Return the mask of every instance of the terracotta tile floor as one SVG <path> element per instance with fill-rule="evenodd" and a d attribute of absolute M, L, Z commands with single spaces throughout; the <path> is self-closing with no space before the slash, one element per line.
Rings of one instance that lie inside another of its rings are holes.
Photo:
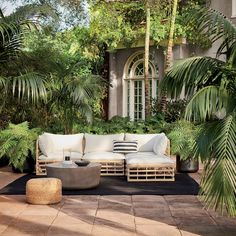
<path fill-rule="evenodd" d="M 0 236 L 29 235 L 50 235 L 65 236 L 69 235 L 84 236 L 92 235 L 99 236 L 124 236 L 128 235 L 143 236 L 194 236 L 198 235 L 215 236 L 236 236 L 236 218 L 233 219 L 221 216 L 214 212 L 203 209 L 202 205 L 196 196 L 140 196 L 135 195 L 129 196 L 82 196 L 65 196 L 60 204 L 52 205 L 30 205 L 25 202 L 25 196 L 8 196 L 0 195 Z M 15 179 L 20 176 L 0 169 L 0 188 L 4 186 Z"/>

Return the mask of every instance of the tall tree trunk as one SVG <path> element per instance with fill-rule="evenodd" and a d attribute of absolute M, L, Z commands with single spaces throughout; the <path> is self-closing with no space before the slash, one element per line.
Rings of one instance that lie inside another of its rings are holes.
<path fill-rule="evenodd" d="M 173 0 L 173 5 L 171 19 L 169 37 L 168 42 L 166 55 L 165 62 L 165 74 L 172 65 L 173 61 L 173 47 L 175 24 L 177 9 L 178 4 L 178 0 Z M 167 99 L 167 93 L 166 91 L 162 91 L 161 104 L 161 108 L 164 113 L 166 111 Z"/>
<path fill-rule="evenodd" d="M 145 90 L 145 118 L 147 118 L 151 113 L 150 95 L 150 91 L 149 76 L 149 55 L 150 29 L 150 8 L 147 0 L 146 5 L 146 25 L 145 42 L 145 46 L 144 71 Z"/>

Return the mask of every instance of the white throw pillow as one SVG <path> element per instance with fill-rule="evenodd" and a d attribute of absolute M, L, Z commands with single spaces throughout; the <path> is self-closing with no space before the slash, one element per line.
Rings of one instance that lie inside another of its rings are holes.
<path fill-rule="evenodd" d="M 162 133 L 158 135 L 157 136 L 155 139 L 155 141 L 153 147 L 153 152 L 154 152 L 158 155 L 162 155 L 166 153 L 166 149 L 168 144 L 168 139 L 164 133 Z"/>
<path fill-rule="evenodd" d="M 153 152 L 153 148 L 155 141 L 156 137 L 160 134 L 125 134 L 125 140 L 128 141 L 137 140 L 138 142 L 138 152 Z"/>
<path fill-rule="evenodd" d="M 39 147 L 41 151 L 45 156 L 49 156 L 51 152 L 52 154 L 53 150 L 53 142 L 51 138 L 48 134 L 49 133 L 45 133 L 41 135 L 40 135 L 38 139 Z"/>
<path fill-rule="evenodd" d="M 83 146 L 82 148 L 84 134 L 63 135 L 47 133 L 45 133 L 39 137 L 39 146 L 44 155 L 48 156 L 52 153 L 63 152 L 63 150 L 68 150 L 72 152 L 77 152 L 82 153 L 83 151 Z"/>
<path fill-rule="evenodd" d="M 113 141 L 115 140 L 120 141 L 124 140 L 124 135 L 123 133 L 121 134 L 102 135 L 86 134 L 85 135 L 85 153 L 94 152 L 112 152 L 113 150 Z"/>

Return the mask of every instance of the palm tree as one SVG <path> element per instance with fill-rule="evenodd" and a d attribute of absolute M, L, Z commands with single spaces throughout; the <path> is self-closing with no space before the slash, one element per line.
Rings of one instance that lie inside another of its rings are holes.
<path fill-rule="evenodd" d="M 19 98 L 25 98 L 34 102 L 38 99 L 46 97 L 46 93 L 44 77 L 43 75 L 30 71 L 29 71 L 27 67 L 22 68 L 15 65 L 22 54 L 22 50 L 24 42 L 24 38 L 33 30 L 39 28 L 39 20 L 45 17 L 46 13 L 49 16 L 56 18 L 49 6 L 45 5 L 28 4 L 24 6 L 20 7 L 14 12 L 7 16 L 4 15 L 2 9 L 0 9 L 0 78 L 0 86 L 1 92 L 8 94 L 11 92 Z"/>
<path fill-rule="evenodd" d="M 73 64 L 68 67 L 62 60 L 58 65 L 58 61 L 55 65 L 55 72 L 48 84 L 48 89 L 49 91 L 48 100 L 45 104 L 50 107 L 50 111 L 60 120 L 64 127 L 64 133 L 68 134 L 73 132 L 73 125 L 75 124 L 75 120 L 82 116 L 86 118 L 88 122 L 92 122 L 93 115 L 92 104 L 98 100 L 102 95 L 104 86 L 104 82 L 101 77 L 96 75 L 90 74 L 80 75 L 79 70 L 81 65 L 78 63 Z"/>
<path fill-rule="evenodd" d="M 210 39 L 214 42 L 219 39 L 222 40 L 216 58 L 206 57 L 194 57 L 179 61 L 169 70 L 161 84 L 162 88 L 167 89 L 168 95 L 173 98 L 178 98 L 184 88 L 185 95 L 189 100 L 185 115 L 186 119 L 198 122 L 204 122 L 202 130 L 199 135 L 194 149 L 196 157 L 200 157 L 204 164 L 204 170 L 201 182 L 201 187 L 200 194 L 207 207 L 211 207 L 222 212 L 227 211 L 229 215 L 236 216 L 236 28 L 223 14 L 211 9 L 203 9 L 197 13 L 193 14 L 188 21 L 194 22 L 199 30 L 203 32 L 209 32 Z M 225 56 L 225 60 L 219 59 Z"/>
<path fill-rule="evenodd" d="M 145 91 L 145 118 L 147 118 L 151 113 L 150 94 L 149 74 L 149 53 L 150 35 L 150 8 L 148 0 L 146 2 L 146 20 L 145 39 L 145 52 L 144 57 L 145 55 L 144 62 L 144 73 Z"/>
<path fill-rule="evenodd" d="M 172 9 L 170 27 L 169 36 L 168 38 L 167 51 L 165 59 L 165 73 L 170 68 L 173 62 L 173 51 L 174 39 L 175 23 L 177 11 L 178 4 L 178 0 L 174 0 L 172 4 L 173 4 Z M 161 107 L 162 111 L 166 112 L 166 106 L 167 102 L 166 91 L 164 91 L 166 90 L 162 91 L 161 102 Z"/>

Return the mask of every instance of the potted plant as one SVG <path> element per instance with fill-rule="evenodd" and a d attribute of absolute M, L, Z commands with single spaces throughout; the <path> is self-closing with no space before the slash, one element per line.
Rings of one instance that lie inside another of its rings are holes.
<path fill-rule="evenodd" d="M 171 153 L 176 155 L 176 167 L 178 172 L 197 172 L 199 168 L 199 163 L 198 159 L 192 157 L 194 156 L 193 150 L 196 136 L 199 130 L 199 128 L 192 123 L 187 121 L 181 120 L 176 122 L 175 122 L 172 129 L 168 136 L 171 141 Z"/>
<path fill-rule="evenodd" d="M 31 167 L 34 166 L 34 159 L 33 161 L 35 150 L 35 142 L 38 136 L 39 130 L 37 129 L 29 129 L 29 125 L 28 122 L 24 122 L 16 125 L 10 123 L 7 128 L 1 131 L 0 132 L 0 158 L 1 158 L 5 156 L 9 159 L 9 164 L 11 164 L 13 168 L 13 169 L 20 170 L 22 173 L 25 169 L 29 170 L 29 162 Z"/>

